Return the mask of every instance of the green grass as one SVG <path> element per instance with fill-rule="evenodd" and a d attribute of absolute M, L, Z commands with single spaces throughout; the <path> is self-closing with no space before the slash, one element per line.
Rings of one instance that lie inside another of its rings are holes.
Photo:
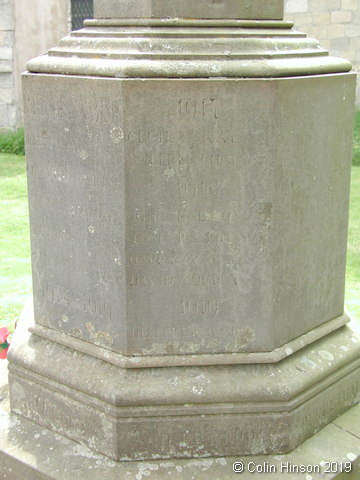
<path fill-rule="evenodd" d="M 351 191 L 350 210 L 349 230 L 346 279 L 346 296 L 345 300 L 346 306 L 349 311 L 355 318 L 360 319 L 360 166 L 353 166 L 352 171 Z"/>
<path fill-rule="evenodd" d="M 354 141 L 353 144 L 353 165 L 358 166 L 360 166 L 360 110 L 356 112 L 355 121 Z"/>
<path fill-rule="evenodd" d="M 12 329 L 15 322 L 18 318 L 24 302 L 31 292 L 31 274 L 27 193 L 24 157 L 10 154 L 0 154 L 0 265 L 0 326 L 7 326 Z"/>
<path fill-rule="evenodd" d="M 0 132 L 0 152 L 5 153 L 10 153 L 18 155 L 24 155 L 25 151 L 24 142 L 24 131 L 22 127 L 15 132 L 10 131 L 4 132 Z"/>

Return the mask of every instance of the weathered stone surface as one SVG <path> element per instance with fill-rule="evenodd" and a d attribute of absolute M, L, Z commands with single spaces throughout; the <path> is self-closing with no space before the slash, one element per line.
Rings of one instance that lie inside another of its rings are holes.
<path fill-rule="evenodd" d="M 155 460 L 144 462 L 115 462 L 79 444 L 37 425 L 33 422 L 9 413 L 7 390 L 3 388 L 0 392 L 2 399 L 0 403 L 0 419 L 2 430 L 0 438 L 0 480 L 18 479 L 35 480 L 84 480 L 97 480 L 101 478 L 105 480 L 133 479 L 140 480 L 147 478 L 158 480 L 172 479 L 183 480 L 229 480 L 234 478 L 233 463 L 241 461 L 244 465 L 245 471 L 240 475 L 244 480 L 276 479 L 280 477 L 286 480 L 297 480 L 307 474 L 295 473 L 291 468 L 303 465 L 308 468 L 308 474 L 315 480 L 323 478 L 325 473 L 327 480 L 358 480 L 360 472 L 360 441 L 356 432 L 359 427 L 360 407 L 355 407 L 319 432 L 304 443 L 290 454 L 271 456 L 245 456 L 189 459 Z M 350 426 L 345 430 L 335 424 L 345 422 L 349 414 L 354 418 Z M 254 466 L 264 469 L 262 473 L 252 473 Z M 351 473 L 341 474 L 341 470 L 348 470 L 351 461 Z M 332 468 L 334 473 L 326 473 Z"/>
<path fill-rule="evenodd" d="M 10 0 L 2 0 L 0 3 L 0 13 L 1 11 L 0 20 L 0 31 L 10 31 L 14 29 L 14 6 L 12 1 Z"/>
<path fill-rule="evenodd" d="M 164 480 L 170 478 L 176 480 L 228 480 L 234 479 L 233 464 L 240 461 L 244 464 L 245 472 L 241 474 L 241 478 L 246 480 L 276 479 L 280 477 L 285 480 L 299 480 L 307 474 L 291 473 L 290 469 L 302 465 L 306 466 L 313 480 L 323 479 L 325 473 L 328 480 L 358 480 L 360 472 L 360 441 L 354 430 L 359 424 L 360 406 L 353 408 L 350 412 L 356 420 L 348 430 L 337 427 L 335 422 L 322 430 L 290 454 L 271 456 L 245 456 L 192 459 L 154 460 L 150 462 L 115 462 L 85 447 L 23 418 L 9 414 L 7 395 L 6 390 L 1 390 L 0 394 L 4 400 L 0 404 L 0 418 L 2 429 L 0 440 L 0 479 L 53 480 L 83 480 L 85 475 L 86 480 L 117 480 L 121 479 L 136 480 Z M 263 468 L 263 473 L 249 472 L 255 467 Z M 341 474 L 341 470 L 348 470 L 351 461 L 351 473 Z M 338 419 L 341 423 L 346 414 Z M 332 468 L 335 472 L 326 474 Z"/>
<path fill-rule="evenodd" d="M 17 329 L 9 352 L 11 405 L 13 411 L 57 432 L 87 445 L 91 448 L 116 460 L 132 460 L 282 453 L 290 451 L 358 401 L 360 361 L 360 342 L 348 327 L 339 330 L 274 365 L 235 365 L 231 366 L 124 369 L 29 334 L 28 321 Z M 48 358 L 54 358 L 57 362 L 47 363 Z"/>
<path fill-rule="evenodd" d="M 167 17 L 210 18 L 229 18 L 252 19 L 271 19 L 275 20 L 283 18 L 284 8 L 284 0 L 229 0 L 225 1 L 221 0 L 168 0 L 165 2 L 162 0 L 133 0 L 129 2 L 128 0 L 95 0 L 94 5 L 94 16 L 97 18 L 110 18 L 153 17 L 163 18 Z"/>
<path fill-rule="evenodd" d="M 124 355 L 142 357 L 163 356 L 164 362 L 173 355 L 269 352 L 342 315 L 351 146 L 348 141 L 352 130 L 353 74 L 330 76 L 248 81 L 244 80 L 189 81 L 176 80 L 120 80 L 28 75 L 24 78 L 27 119 L 27 147 L 36 323 Z M 320 128 L 317 119 L 326 112 L 327 121 Z"/>
<path fill-rule="evenodd" d="M 346 60 L 331 56 L 320 46 L 319 42 L 299 32 L 292 30 L 292 22 L 227 19 L 171 19 L 135 18 L 131 19 L 99 19 L 85 21 L 86 28 L 73 32 L 62 39 L 57 47 L 51 49 L 47 54 L 30 61 L 27 65 L 28 70 L 35 73 L 46 73 L 124 78 L 199 78 L 226 77 L 247 78 L 282 77 L 344 72 L 351 70 L 351 64 Z"/>
<path fill-rule="evenodd" d="M 119 461 L 288 452 L 359 400 L 360 341 L 345 324 L 349 318 L 343 313 L 346 239 L 354 91 L 354 76 L 349 63 L 329 56 L 317 42 L 291 30 L 291 23 L 274 20 L 243 19 L 230 10 L 250 3 L 181 1 L 129 3 L 147 18 L 106 18 L 86 22 L 86 28 L 67 36 L 47 55 L 28 63 L 32 73 L 24 76 L 35 306 L 35 325 L 18 329 L 9 354 L 12 410 Z M 205 15 L 212 7 L 222 10 L 223 16 Z M 109 9 L 123 4 L 107 2 Z M 264 15 L 272 2 L 262 5 Z"/>
<path fill-rule="evenodd" d="M 9 0 L 1 0 L 0 3 L 0 129 L 7 129 L 15 126 L 15 96 L 14 87 L 13 64 L 13 52 L 14 28 L 14 2 Z"/>
<path fill-rule="evenodd" d="M 325 477 L 330 480 L 358 480 L 360 473 L 360 405 L 354 407 L 334 421 L 291 453 L 285 455 L 245 457 L 237 453 L 236 457 L 205 458 L 143 462 L 115 462 L 87 448 L 16 415 L 9 415 L 7 384 L 7 362 L 3 360 L 0 364 L 0 479 L 7 480 L 15 478 L 30 480 L 34 479 L 71 480 L 84 478 L 98 480 L 99 476 L 105 480 L 132 479 L 152 478 L 159 480 L 171 477 L 175 479 L 224 480 L 234 478 L 233 463 L 241 461 L 245 467 L 245 472 L 240 476 L 246 480 L 265 478 L 266 470 L 261 473 L 252 473 L 248 471 L 256 466 L 267 468 L 267 473 L 271 465 L 275 467 L 275 473 L 268 473 L 268 477 L 276 479 L 283 465 L 281 477 L 287 480 L 296 480 L 302 477 L 297 473 L 285 470 L 289 466 L 304 465 L 309 467 L 308 474 L 315 480 Z M 351 473 L 341 474 L 341 470 L 348 469 L 348 462 L 352 462 Z M 360 326 L 354 320 L 350 326 L 356 331 Z M 30 306 L 28 303 L 24 318 L 28 315 Z M 302 362 L 302 366 L 306 363 L 306 369 L 311 365 L 307 362 Z M 317 465 L 320 472 L 314 471 Z M 324 472 L 332 469 L 333 473 Z"/>

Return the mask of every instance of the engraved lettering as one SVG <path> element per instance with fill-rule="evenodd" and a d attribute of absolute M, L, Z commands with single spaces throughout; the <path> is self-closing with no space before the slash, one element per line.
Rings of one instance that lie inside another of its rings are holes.
<path fill-rule="evenodd" d="M 217 98 L 213 98 L 203 99 L 199 100 L 191 98 L 185 99 L 182 98 L 178 100 L 177 109 L 179 116 L 183 118 L 194 119 L 207 117 L 211 117 L 217 119 Z"/>
<path fill-rule="evenodd" d="M 185 176 L 179 179 L 178 188 L 178 193 L 179 197 L 189 197 L 195 199 L 199 197 L 208 197 L 212 198 L 218 196 L 219 192 L 219 181 L 214 181 L 210 182 L 204 180 L 197 184 L 188 180 Z"/>
<path fill-rule="evenodd" d="M 187 298 L 189 299 L 182 299 L 180 305 L 180 311 L 182 315 L 190 316 L 207 315 L 214 317 L 218 314 L 219 310 L 219 301 L 213 298 L 209 299 Z"/>
<path fill-rule="evenodd" d="M 156 220 L 156 213 L 154 208 L 152 207 L 148 207 L 150 208 L 135 208 L 135 209 L 132 215 L 132 221 L 136 224 L 145 224 L 154 223 Z"/>

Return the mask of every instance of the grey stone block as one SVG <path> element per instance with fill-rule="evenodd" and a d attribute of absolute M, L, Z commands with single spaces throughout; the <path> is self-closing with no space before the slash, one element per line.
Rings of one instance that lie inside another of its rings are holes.
<path fill-rule="evenodd" d="M 1 0 L 0 5 L 0 30 L 14 30 L 14 2 L 9 0 Z"/>
<path fill-rule="evenodd" d="M 280 478 L 287 480 L 304 480 L 310 475 L 313 480 L 323 479 L 325 475 L 328 480 L 358 480 L 360 473 L 360 447 L 359 432 L 360 406 L 354 407 L 301 445 L 291 453 L 282 455 L 243 456 L 239 454 L 233 457 L 161 460 L 154 460 L 143 462 L 115 462 L 69 439 L 14 414 L 9 414 L 8 396 L 6 382 L 2 385 L 0 376 L 0 420 L 1 424 L 0 447 L 0 480 L 84 480 L 99 480 L 138 479 L 163 480 L 170 478 L 176 480 L 228 480 L 236 478 L 233 469 L 234 462 L 243 462 L 245 472 L 239 477 L 248 480 L 275 479 Z M 308 473 L 299 474 L 294 471 L 296 466 L 306 466 Z M 342 474 L 341 470 L 347 469 L 351 462 L 351 473 Z M 255 467 L 262 468 L 263 472 L 250 473 Z M 235 468 L 240 468 L 239 463 Z"/>
<path fill-rule="evenodd" d="M 0 82 L 1 88 L 8 89 L 14 89 L 14 77 L 12 73 L 0 73 Z"/>
<path fill-rule="evenodd" d="M 1 61 L 6 60 L 4 61 L 9 60 L 11 61 L 13 57 L 13 49 L 11 48 L 2 46 L 1 48 L 0 46 L 0 59 Z"/>
<path fill-rule="evenodd" d="M 126 366 L 182 365 L 191 354 L 190 364 L 276 361 L 317 338 L 316 329 L 327 328 L 323 335 L 348 321 L 343 314 L 347 219 L 351 154 L 350 138 L 353 124 L 354 74 L 320 77 L 250 80 L 121 80 L 34 75 L 24 77 L 32 248 L 36 324 L 40 335 L 66 333 L 53 339 L 61 342 L 73 337 L 73 347 L 80 349 L 84 342 L 113 351 Z M 319 118 L 326 112 L 326 122 L 319 127 Z M 285 345 L 279 358 L 277 349 Z"/>
<path fill-rule="evenodd" d="M 5 73 L 12 73 L 12 60 L 10 59 L 6 60 L 0 60 L 0 74 Z"/>
<path fill-rule="evenodd" d="M 6 129 L 11 128 L 15 126 L 15 106 L 13 105 L 1 105 L 0 103 L 0 128 L 2 128 Z"/>
<path fill-rule="evenodd" d="M 228 0 L 225 2 L 221 0 L 196 0 L 196 2 L 189 0 L 168 0 L 165 2 L 157 0 L 133 0 L 130 2 L 126 0 L 95 0 L 94 5 L 94 16 L 97 18 L 110 18 L 153 17 L 157 18 L 174 17 L 201 18 L 229 18 L 252 19 L 282 19 L 284 10 L 283 0 L 268 0 L 265 2 L 262 0 Z"/>

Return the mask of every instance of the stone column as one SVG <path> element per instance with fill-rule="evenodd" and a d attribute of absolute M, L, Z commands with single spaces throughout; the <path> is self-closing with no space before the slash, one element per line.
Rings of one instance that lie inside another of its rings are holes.
<path fill-rule="evenodd" d="M 9 353 L 12 410 L 117 460 L 278 453 L 290 451 L 356 402 L 360 385 L 359 340 L 348 326 L 344 309 L 344 284 L 355 77 L 348 62 L 328 55 L 317 42 L 292 29 L 292 23 L 283 21 L 283 1 L 243 0 L 214 1 L 204 0 L 96 0 L 95 19 L 86 21 L 84 29 L 71 33 L 46 55 L 29 62 L 24 84 L 35 320 L 20 329 Z"/>

